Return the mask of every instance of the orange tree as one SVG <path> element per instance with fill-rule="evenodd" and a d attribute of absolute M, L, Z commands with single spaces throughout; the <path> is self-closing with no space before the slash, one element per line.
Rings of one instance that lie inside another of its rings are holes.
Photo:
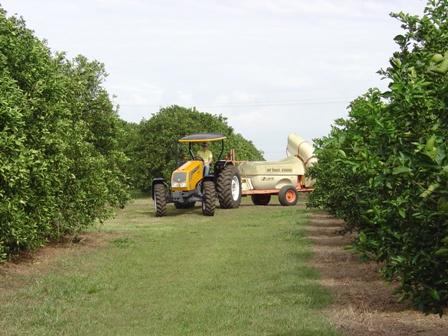
<path fill-rule="evenodd" d="M 316 141 L 319 163 L 309 172 L 317 180 L 316 188 L 310 199 L 310 205 L 324 208 L 346 221 L 348 229 L 359 231 L 354 245 L 359 251 L 383 264 L 383 273 L 388 280 L 399 280 L 402 297 L 410 299 L 421 311 L 441 314 L 448 303 L 448 104 L 448 0 L 430 0 L 422 17 L 400 13 L 391 15 L 401 21 L 404 32 L 394 38 L 399 48 L 390 60 L 390 67 L 379 72 L 390 82 L 388 92 L 372 89 L 351 103 L 348 119 L 339 119 L 329 135 Z"/>
<path fill-rule="evenodd" d="M 5 11 L 0 8 L 0 259 L 18 251 L 37 247 L 49 240 L 57 239 L 65 234 L 77 232 L 97 220 L 108 217 L 110 206 L 123 205 L 128 196 L 125 177 L 122 169 L 126 159 L 117 141 L 120 130 L 119 120 L 106 92 L 101 84 L 105 76 L 104 68 L 100 63 L 89 61 L 81 56 L 69 61 L 63 54 L 53 54 L 45 44 L 34 36 L 32 31 L 27 29 L 23 20 L 15 17 L 8 18 Z"/>

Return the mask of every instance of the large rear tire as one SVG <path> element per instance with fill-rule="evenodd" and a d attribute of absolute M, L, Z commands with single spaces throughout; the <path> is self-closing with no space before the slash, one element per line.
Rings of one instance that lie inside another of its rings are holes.
<path fill-rule="evenodd" d="M 240 174 L 237 168 L 232 165 L 228 165 L 221 171 L 216 182 L 216 186 L 220 207 L 226 209 L 239 207 L 241 200 L 241 181 Z"/>
<path fill-rule="evenodd" d="M 286 206 L 292 206 L 297 204 L 298 198 L 297 192 L 296 189 L 292 186 L 284 186 L 280 189 L 279 194 L 279 201 L 281 205 Z"/>
<path fill-rule="evenodd" d="M 269 204 L 271 197 L 271 195 L 269 194 L 256 194 L 251 196 L 252 201 L 254 205 L 260 205 L 265 206 Z"/>
<path fill-rule="evenodd" d="M 208 216 L 214 216 L 216 205 L 216 196 L 215 185 L 213 181 L 204 181 L 203 184 L 203 194 L 202 209 L 203 215 Z"/>
<path fill-rule="evenodd" d="M 161 217 L 166 215 L 167 211 L 167 190 L 165 185 L 161 183 L 158 183 L 154 185 L 154 206 L 155 216 L 157 217 Z"/>

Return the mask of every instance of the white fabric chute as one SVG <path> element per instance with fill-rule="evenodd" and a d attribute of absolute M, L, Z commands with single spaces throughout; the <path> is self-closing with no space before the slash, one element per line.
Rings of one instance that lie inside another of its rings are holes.
<path fill-rule="evenodd" d="M 292 133 L 288 135 L 287 147 L 287 151 L 289 155 L 299 157 L 304 163 L 306 168 L 310 167 L 313 164 L 317 162 L 317 158 L 314 155 L 314 150 L 312 145 L 296 134 Z"/>
<path fill-rule="evenodd" d="M 306 141 L 302 138 L 296 134 L 292 133 L 288 135 L 287 146 L 287 153 L 292 156 L 298 157 L 299 159 L 303 161 L 305 167 L 305 171 L 310 167 L 317 162 L 317 158 L 314 155 L 314 150 L 312 144 Z M 307 178 L 305 178 L 305 183 L 306 187 L 312 187 L 314 184 L 314 180 Z"/>

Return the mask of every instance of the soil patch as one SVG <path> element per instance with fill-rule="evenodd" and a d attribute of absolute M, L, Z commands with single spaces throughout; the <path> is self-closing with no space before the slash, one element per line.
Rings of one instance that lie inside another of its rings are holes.
<path fill-rule="evenodd" d="M 313 243 L 314 256 L 312 260 L 313 267 L 319 270 L 321 277 L 320 283 L 332 293 L 333 303 L 325 312 L 334 326 L 341 331 L 343 335 L 406 336 L 421 335 L 428 336 L 448 336 L 448 319 L 446 315 L 442 318 L 433 315 L 427 316 L 413 309 L 409 303 L 398 302 L 397 297 L 393 295 L 394 286 L 384 281 L 378 272 L 379 266 L 372 262 L 363 262 L 354 254 L 346 249 L 353 237 L 349 235 L 341 235 L 343 222 L 323 213 L 313 213 L 310 219 L 310 224 L 308 228 L 308 236 Z"/>

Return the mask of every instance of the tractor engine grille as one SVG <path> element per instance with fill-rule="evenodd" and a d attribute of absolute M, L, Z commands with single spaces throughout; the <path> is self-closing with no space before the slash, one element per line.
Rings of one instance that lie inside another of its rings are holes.
<path fill-rule="evenodd" d="M 183 172 L 174 172 L 172 176 L 172 187 L 176 188 L 180 188 L 187 187 L 186 178 L 187 180 L 187 174 Z"/>

